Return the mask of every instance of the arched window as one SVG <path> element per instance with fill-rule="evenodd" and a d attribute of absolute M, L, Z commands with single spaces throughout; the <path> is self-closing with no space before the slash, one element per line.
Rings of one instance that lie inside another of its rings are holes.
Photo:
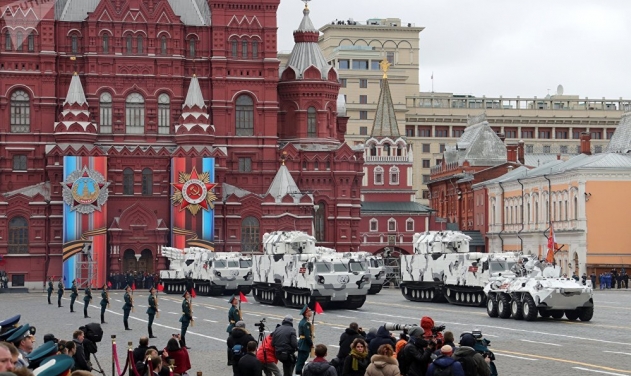
<path fill-rule="evenodd" d="M 153 174 L 151 169 L 147 168 L 145 168 L 142 172 L 142 195 L 144 196 L 148 196 L 152 195 L 153 191 L 152 192 L 153 182 Z"/>
<path fill-rule="evenodd" d="M 374 218 L 369 221 L 370 225 L 369 230 L 372 232 L 377 232 L 378 230 L 378 220 Z"/>
<path fill-rule="evenodd" d="M 191 58 L 195 58 L 196 54 L 196 40 L 195 38 L 191 38 L 189 41 L 189 57 Z"/>
<path fill-rule="evenodd" d="M 384 181 L 383 176 L 384 171 L 382 167 L 379 166 L 375 168 L 374 173 L 374 184 L 377 185 L 381 185 L 385 184 L 382 182 Z"/>
<path fill-rule="evenodd" d="M 241 252 L 248 253 L 259 252 L 260 244 L 260 228 L 259 221 L 254 217 L 250 217 L 243 219 L 241 227 Z"/>
<path fill-rule="evenodd" d="M 392 166 L 391 168 L 390 166 L 389 177 L 389 183 L 392 185 L 398 185 L 399 183 L 399 170 L 396 166 Z"/>
<path fill-rule="evenodd" d="M 143 38 L 142 36 L 138 36 L 137 39 L 137 54 L 142 54 L 143 52 Z"/>
<path fill-rule="evenodd" d="M 134 193 L 134 173 L 132 169 L 130 168 L 125 168 L 123 172 L 123 194 L 126 195 L 133 195 Z"/>
<path fill-rule="evenodd" d="M 317 128 L 316 109 L 313 107 L 309 107 L 307 111 L 307 137 L 312 138 L 318 137 L 317 136 Z"/>
<path fill-rule="evenodd" d="M 11 51 L 12 49 L 12 41 L 10 31 L 7 31 L 5 34 L 5 51 Z"/>
<path fill-rule="evenodd" d="M 164 34 L 161 38 L 161 45 L 160 43 L 161 49 L 161 53 L 162 55 L 166 55 L 167 53 L 167 38 Z"/>
<path fill-rule="evenodd" d="M 253 119 L 254 111 L 253 100 L 247 95 L 242 95 L 237 98 L 236 103 L 235 119 L 236 127 L 236 136 L 252 136 L 254 133 Z"/>
<path fill-rule="evenodd" d="M 132 35 L 127 35 L 126 40 L 126 53 L 128 54 L 132 54 Z"/>
<path fill-rule="evenodd" d="M 35 47 L 34 46 L 34 34 L 30 33 L 32 34 L 29 34 L 27 38 L 28 38 L 28 52 L 34 52 Z"/>
<path fill-rule="evenodd" d="M 231 53 L 232 57 L 236 58 L 238 53 L 238 41 L 236 40 L 232 40 L 231 43 Z"/>
<path fill-rule="evenodd" d="M 370 156 L 377 156 L 377 150 L 375 145 L 374 144 L 370 146 Z"/>
<path fill-rule="evenodd" d="M 252 40 L 252 58 L 254 59 L 258 58 L 258 48 L 259 44 L 258 41 L 254 40 L 253 42 Z"/>
<path fill-rule="evenodd" d="M 126 133 L 131 134 L 144 134 L 144 123 L 145 119 L 144 108 L 144 99 L 141 94 L 136 93 L 132 93 L 127 97 L 126 102 Z"/>
<path fill-rule="evenodd" d="M 24 254 L 28 253 L 29 231 L 29 226 L 27 220 L 23 217 L 18 216 L 11 219 L 9 223 L 8 253 L 17 254 Z"/>
<path fill-rule="evenodd" d="M 386 143 L 383 146 L 383 156 L 390 156 L 390 144 Z"/>
<path fill-rule="evenodd" d="M 314 225 L 316 241 L 322 242 L 326 240 L 326 216 L 325 203 L 321 202 L 315 207 Z"/>
<path fill-rule="evenodd" d="M 242 57 L 243 59 L 247 59 L 248 57 L 248 42 L 244 40 L 243 42 L 242 40 Z"/>
<path fill-rule="evenodd" d="M 105 33 L 104 33 L 102 37 L 102 51 L 104 54 L 108 54 L 109 52 L 109 34 Z"/>
<path fill-rule="evenodd" d="M 164 93 L 159 95 L 158 100 L 158 134 L 170 134 L 170 97 Z"/>
<path fill-rule="evenodd" d="M 393 218 L 392 218 L 388 220 L 388 231 L 391 232 L 397 231 L 396 224 L 396 220 Z"/>
<path fill-rule="evenodd" d="M 103 92 L 100 96 L 99 108 L 100 114 L 100 133 L 112 133 L 112 98 L 111 94 L 107 92 Z"/>
<path fill-rule="evenodd" d="M 406 220 L 406 231 L 411 232 L 415 231 L 414 230 L 414 219 L 410 218 Z"/>
<path fill-rule="evenodd" d="M 18 31 L 16 35 L 16 51 L 23 51 L 23 33 L 20 31 Z"/>
<path fill-rule="evenodd" d="M 10 111 L 10 117 L 11 133 L 28 133 L 30 130 L 30 97 L 24 90 L 17 90 L 11 94 Z"/>
<path fill-rule="evenodd" d="M 577 220 L 578 218 L 578 200 L 576 196 L 574 198 L 574 220 Z"/>

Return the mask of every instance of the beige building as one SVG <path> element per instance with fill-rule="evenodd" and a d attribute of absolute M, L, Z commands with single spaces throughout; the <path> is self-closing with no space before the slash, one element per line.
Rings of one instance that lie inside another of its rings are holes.
<path fill-rule="evenodd" d="M 329 62 L 337 68 L 342 85 L 340 93 L 345 95 L 349 120 L 346 138 L 348 143 L 359 144 L 366 140 L 374 118 L 382 75 L 378 62 L 386 57 L 392 64 L 388 73 L 393 102 L 401 134 L 407 136 L 408 143 L 413 145 L 414 174 L 413 179 L 418 202 L 428 205 L 429 194 L 424 182 L 429 180 L 430 169 L 442 155 L 446 146 L 454 144 L 464 131 L 469 117 L 485 112 L 488 121 L 496 132 L 504 134 L 508 143 L 525 140 L 526 163 L 535 166 L 556 158 L 557 154 L 569 155 L 578 154 L 580 132 L 590 132 L 592 152 L 597 153 L 602 151 L 611 137 L 623 113 L 631 109 L 631 99 L 597 99 L 581 98 L 576 95 L 565 95 L 560 85 L 555 94 L 539 98 L 492 98 L 431 92 L 419 92 L 419 41 L 423 28 L 394 18 L 355 21 L 335 22 L 322 26 L 319 44 Z M 285 55 L 281 53 L 278 57 L 283 61 Z"/>

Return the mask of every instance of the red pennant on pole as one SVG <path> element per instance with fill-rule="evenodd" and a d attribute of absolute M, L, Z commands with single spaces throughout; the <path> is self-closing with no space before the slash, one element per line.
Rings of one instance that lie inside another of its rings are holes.
<path fill-rule="evenodd" d="M 324 312 L 320 304 L 316 300 L 315 305 L 315 312 L 316 314 L 320 314 L 324 313 Z"/>
<path fill-rule="evenodd" d="M 239 297 L 241 302 L 248 303 L 247 297 L 241 292 L 240 293 L 240 297 Z"/>
<path fill-rule="evenodd" d="M 136 287 L 135 282 L 133 282 L 131 287 L 132 291 L 135 291 Z"/>
<path fill-rule="evenodd" d="M 191 297 L 194 298 L 196 297 L 196 293 L 193 287 L 191 290 Z"/>
<path fill-rule="evenodd" d="M 160 282 L 157 286 L 157 290 L 160 292 L 164 291 L 164 287 Z"/>

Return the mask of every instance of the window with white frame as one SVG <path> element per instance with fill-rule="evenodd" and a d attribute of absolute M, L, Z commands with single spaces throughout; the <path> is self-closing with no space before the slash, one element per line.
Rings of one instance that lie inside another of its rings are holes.
<path fill-rule="evenodd" d="M 370 220 L 370 230 L 371 232 L 375 232 L 378 231 L 378 220 L 373 218 L 373 219 Z"/>
<path fill-rule="evenodd" d="M 374 171 L 374 184 L 377 185 L 383 185 L 383 177 L 384 171 L 382 167 L 378 166 L 377 166 Z"/>
<path fill-rule="evenodd" d="M 396 231 L 396 220 L 392 218 L 388 220 L 388 231 L 391 232 Z"/>
<path fill-rule="evenodd" d="M 394 166 L 393 165 L 390 169 L 389 174 L 389 183 L 392 185 L 398 185 L 399 183 L 399 171 L 398 167 Z"/>
<path fill-rule="evenodd" d="M 410 218 L 406 220 L 406 231 L 414 231 L 414 220 Z"/>
<path fill-rule="evenodd" d="M 144 134 L 144 129 L 145 115 L 144 98 L 138 93 L 132 93 L 127 97 L 126 102 L 126 134 Z"/>
<path fill-rule="evenodd" d="M 158 134 L 170 134 L 170 98 L 168 94 L 163 93 L 158 96 Z"/>
<path fill-rule="evenodd" d="M 100 133 L 112 133 L 112 98 L 111 94 L 107 92 L 103 92 L 100 96 L 99 106 L 100 118 L 100 122 L 99 127 Z"/>

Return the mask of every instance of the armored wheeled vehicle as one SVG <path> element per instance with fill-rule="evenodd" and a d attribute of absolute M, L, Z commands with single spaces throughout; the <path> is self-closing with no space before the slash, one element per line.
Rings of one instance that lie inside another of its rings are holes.
<path fill-rule="evenodd" d="M 370 288 L 368 292 L 369 295 L 373 295 L 379 293 L 382 289 L 385 282 L 387 273 L 383 258 L 379 256 L 374 255 L 368 252 L 357 252 L 353 255 L 363 254 L 368 264 L 368 270 L 371 276 L 371 281 Z"/>
<path fill-rule="evenodd" d="M 196 293 L 200 295 L 227 295 L 241 292 L 247 295 L 251 290 L 252 278 L 251 261 L 250 257 L 237 252 L 213 252 L 203 248 L 193 247 L 182 249 L 167 247 L 162 247 L 162 255 L 169 259 L 169 269 L 160 271 L 160 277 L 164 285 L 164 292 L 171 294 L 181 294 L 187 289 L 194 288 Z"/>
<path fill-rule="evenodd" d="M 519 254 L 511 252 L 503 253 L 492 253 L 470 252 L 469 247 L 470 237 L 458 231 L 431 231 L 414 235 L 414 254 L 401 256 L 400 266 L 401 270 L 401 279 L 400 286 L 403 296 L 410 301 L 435 302 L 447 302 L 458 305 L 477 306 L 484 306 L 486 299 L 483 289 L 492 275 L 498 275 L 511 269 L 519 259 Z"/>
<path fill-rule="evenodd" d="M 253 274 L 252 292 L 256 301 L 265 304 L 282 305 L 294 308 L 298 308 L 316 301 L 324 308 L 339 308 L 356 309 L 364 304 L 370 285 L 371 276 L 367 270 L 367 263 L 361 256 L 350 253 L 339 253 L 330 248 L 316 247 L 316 238 L 305 233 L 297 231 L 280 231 L 263 234 L 263 254 L 252 256 Z"/>
<path fill-rule="evenodd" d="M 594 307 L 592 295 L 593 291 L 590 280 L 584 284 L 571 278 L 562 278 L 560 266 L 544 265 L 534 258 L 525 263 L 526 274 L 521 276 L 509 273 L 505 273 L 500 277 L 490 281 L 484 288 L 487 299 L 487 312 L 490 317 L 511 318 L 518 320 L 534 321 L 539 317 L 560 319 L 564 316 L 571 321 L 577 320 L 588 321 L 592 319 Z"/>

